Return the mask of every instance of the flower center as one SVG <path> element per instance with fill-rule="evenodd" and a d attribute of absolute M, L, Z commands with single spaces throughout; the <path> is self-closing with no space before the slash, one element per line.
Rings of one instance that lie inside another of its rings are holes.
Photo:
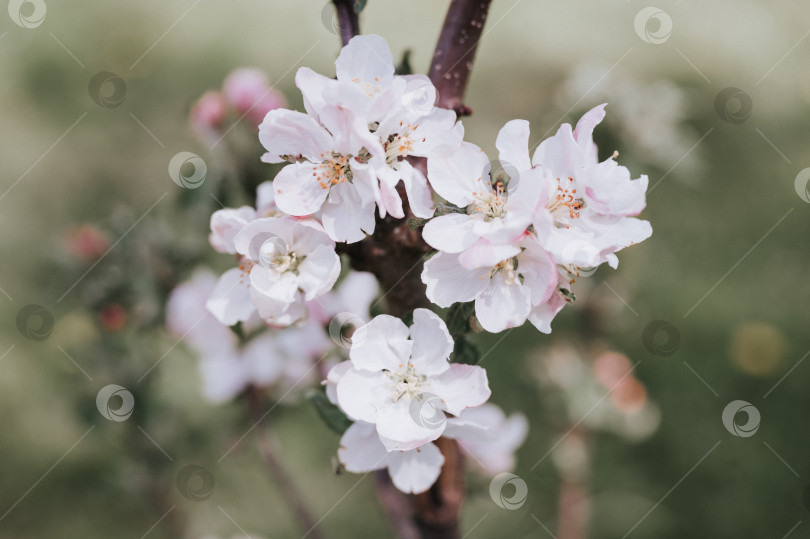
<path fill-rule="evenodd" d="M 350 166 L 350 160 L 353 156 L 340 154 L 332 153 L 321 154 L 324 159 L 320 164 L 314 167 L 313 175 L 323 189 L 352 180 L 352 172 Z"/>
<path fill-rule="evenodd" d="M 503 273 L 505 282 L 508 286 L 514 284 L 519 278 L 517 270 L 518 262 L 516 257 L 512 257 L 499 263 L 490 270 L 490 279 L 499 272 Z"/>
<path fill-rule="evenodd" d="M 582 198 L 577 195 L 577 190 L 575 181 L 570 177 L 563 179 L 557 177 L 557 186 L 554 197 L 547 207 L 555 218 L 556 222 L 567 215 L 569 219 L 574 219 L 580 216 L 579 210 L 583 208 L 584 202 Z"/>
<path fill-rule="evenodd" d="M 295 252 L 290 252 L 288 247 L 278 237 L 267 241 L 261 246 L 259 254 L 259 264 L 280 273 L 284 273 L 290 271 L 295 271 L 301 261 Z"/>
<path fill-rule="evenodd" d="M 400 158 L 406 158 L 413 150 L 414 140 L 411 133 L 418 128 L 418 124 L 406 124 L 402 121 L 399 122 L 400 131 L 389 135 L 387 139 L 381 141 L 386 153 L 386 162 L 389 166 L 393 166 L 398 162 Z M 427 139 L 423 138 L 422 143 Z"/>
<path fill-rule="evenodd" d="M 504 182 L 499 179 L 491 184 L 492 189 L 482 192 L 474 192 L 475 201 L 467 208 L 467 214 L 481 214 L 486 222 L 494 219 L 503 217 L 506 213 L 506 203 L 507 197 Z"/>
<path fill-rule="evenodd" d="M 410 399 L 414 398 L 422 394 L 421 385 L 425 382 L 426 378 L 424 375 L 420 375 L 414 372 L 413 365 L 409 364 L 407 369 L 396 372 L 388 371 L 387 375 L 390 381 L 390 385 L 393 389 L 392 400 L 395 404 L 402 396 L 406 396 Z"/>
<path fill-rule="evenodd" d="M 363 82 L 360 78 L 356 77 L 352 79 L 352 82 L 358 85 L 368 96 L 373 97 L 377 94 L 381 93 L 380 79 L 377 77 L 374 78 L 374 84 L 365 82 Z"/>

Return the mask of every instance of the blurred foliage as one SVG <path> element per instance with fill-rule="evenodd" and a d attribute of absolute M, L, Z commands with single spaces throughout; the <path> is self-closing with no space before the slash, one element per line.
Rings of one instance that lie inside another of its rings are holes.
<path fill-rule="evenodd" d="M 490 502 L 487 479 L 470 474 L 463 526 L 479 537 L 534 537 L 542 533 L 535 519 L 556 530 L 559 476 L 547 453 L 572 425 L 556 413 L 533 373 L 549 343 L 569 343 L 581 350 L 602 347 L 627 353 L 663 417 L 657 434 L 638 444 L 604 432 L 591 435 L 589 538 L 618 538 L 632 529 L 636 537 L 781 537 L 802 520 L 793 537 L 808 536 L 807 508 L 802 501 L 810 469 L 805 455 L 810 439 L 804 412 L 810 407 L 807 323 L 810 207 L 794 192 L 793 179 L 808 163 L 810 84 L 805 28 L 810 5 L 786 1 L 764 4 L 750 1 L 667 5 L 675 30 L 663 45 L 644 43 L 632 29 L 638 6 L 621 3 L 494 3 L 466 100 L 476 113 L 464 121 L 469 139 L 492 152 L 497 129 L 513 117 L 532 121 L 533 141 L 607 98 L 610 102 L 606 124 L 595 133 L 604 159 L 615 149 L 634 174 L 648 173 L 652 187 L 644 217 L 653 222 L 653 238 L 623 252 L 618 272 L 605 267 L 580 283 L 578 306 L 562 311 L 549 337 L 528 326 L 498 335 L 473 335 L 498 405 L 527 413 L 532 426 L 515 471 L 529 484 L 529 501 L 518 511 L 505 511 Z M 217 407 L 201 400 L 195 358 L 162 329 L 162 297 L 199 262 L 213 259 L 206 243 L 208 216 L 220 206 L 245 204 L 244 190 L 272 177 L 274 168 L 260 164 L 255 129 L 242 122 L 218 144 L 202 144 L 189 133 L 187 115 L 194 100 L 238 65 L 264 68 L 296 109 L 302 106 L 292 78 L 299 64 L 328 74 L 340 43 L 322 17 L 325 2 L 136 3 L 104 6 L 82 0 L 67 5 L 49 1 L 43 25 L 27 30 L 0 16 L 2 129 L 0 199 L 5 261 L 0 270 L 0 307 L 5 318 L 0 345 L 0 460 L 6 464 L 0 494 L 0 537 L 231 537 L 241 529 L 272 538 L 302 534 L 262 467 L 249 420 L 242 402 Z M 269 426 L 329 537 L 383 536 L 389 533 L 370 478 L 334 473 L 331 462 L 339 437 L 324 427 L 313 406 L 275 409 Z M 382 34 L 417 73 L 426 71 L 446 4 L 421 0 L 412 5 L 369 2 L 362 19 L 364 31 Z M 209 177 L 199 190 L 180 190 L 167 175 L 168 160 L 179 151 L 194 151 L 209 163 Z M 134 416 L 121 423 L 104 420 L 94 407 L 97 390 L 113 382 L 134 392 Z M 759 431 L 751 438 L 733 437 L 721 424 L 722 408 L 737 398 L 753 403 L 763 415 Z M 99 71 L 115 72 L 127 85 L 126 99 L 118 108 L 99 108 L 88 95 L 88 82 Z M 174 485 L 179 470 L 191 462 L 212 471 L 216 482 L 209 499 L 193 502 Z M 17 330 L 16 315 L 27 304 L 43 305 L 57 322 L 48 339 L 31 341 Z M 79 259 L 66 248 L 72 230 L 89 223 L 107 237 L 108 256 Z M 650 320 L 670 321 L 681 337 L 674 355 L 656 357 L 642 343 L 642 333 Z M 739 123 L 726 122 L 716 110 L 716 94 L 730 85 L 743 88 L 754 102 L 750 117 Z M 663 140 L 657 151 L 640 146 L 656 137 L 631 135 L 668 128 L 691 142 Z M 656 113 L 673 106 L 664 126 Z M 577 70 L 596 63 L 595 76 Z M 673 87 L 683 106 L 672 105 Z"/>

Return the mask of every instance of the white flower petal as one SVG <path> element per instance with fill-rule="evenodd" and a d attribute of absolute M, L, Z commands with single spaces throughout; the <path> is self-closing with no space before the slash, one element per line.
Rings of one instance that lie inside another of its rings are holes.
<path fill-rule="evenodd" d="M 210 221 L 211 233 L 209 237 L 209 241 L 213 248 L 219 252 L 231 254 L 236 254 L 234 242 L 235 235 L 248 223 L 257 217 L 254 209 L 248 206 L 244 206 L 237 209 L 228 208 L 216 211 L 212 215 Z"/>
<path fill-rule="evenodd" d="M 508 328 L 520 326 L 525 322 L 531 309 L 531 293 L 530 288 L 523 286 L 518 280 L 508 285 L 502 271 L 490 278 L 490 285 L 475 301 L 476 316 L 483 329 L 493 333 L 498 333 Z"/>
<path fill-rule="evenodd" d="M 376 88 L 384 89 L 393 82 L 394 74 L 393 57 L 385 39 L 376 35 L 362 35 L 353 37 L 341 51 L 335 63 L 338 80 L 342 82 L 354 82 L 370 86 L 369 89 L 373 94 Z"/>
<path fill-rule="evenodd" d="M 427 309 L 419 308 L 413 311 L 413 324 L 410 328 L 410 336 L 413 343 L 413 348 L 411 354 L 411 362 L 419 374 L 430 376 L 440 374 L 449 368 L 448 359 L 454 348 L 454 343 L 448 331 L 446 324 L 438 315 Z"/>
<path fill-rule="evenodd" d="M 476 242 L 459 255 L 459 263 L 465 268 L 469 270 L 478 270 L 491 268 L 503 261 L 513 257 L 520 253 L 521 249 L 516 245 L 510 244 L 494 244 L 483 238 Z"/>
<path fill-rule="evenodd" d="M 391 403 L 392 393 L 386 387 L 387 377 L 385 373 L 364 371 L 353 368 L 348 370 L 340 377 L 336 387 L 337 400 L 340 407 L 351 419 L 366 421 L 374 424 L 378 419 L 380 408 L 387 402 Z"/>
<path fill-rule="evenodd" d="M 393 483 L 399 490 L 408 494 L 416 494 L 426 491 L 435 483 L 439 476 L 445 459 L 436 445 L 429 443 L 416 449 L 403 452 L 393 452 L 389 454 L 388 470 Z"/>
<path fill-rule="evenodd" d="M 480 295 L 489 285 L 488 270 L 467 270 L 459 263 L 458 255 L 439 252 L 425 263 L 421 277 L 426 286 L 426 294 L 429 300 L 440 307 L 450 307 L 453 303 L 471 301 Z"/>
<path fill-rule="evenodd" d="M 249 277 L 240 268 L 234 268 L 225 272 L 218 281 L 216 286 L 206 304 L 206 308 L 222 323 L 228 326 L 233 325 L 240 321 L 247 321 L 256 310 L 250 298 Z"/>
<path fill-rule="evenodd" d="M 340 260 L 333 247 L 325 245 L 319 245 L 305 257 L 298 267 L 298 287 L 305 292 L 305 300 L 311 300 L 324 294 L 332 289 L 340 273 Z"/>
<path fill-rule="evenodd" d="M 395 404 L 390 397 L 383 402 L 376 416 L 376 428 L 382 442 L 388 451 L 405 451 L 416 448 L 441 436 L 445 426 L 444 422 L 430 428 L 420 426 L 412 415 L 410 399 L 401 398 Z"/>
<path fill-rule="evenodd" d="M 320 162 L 323 154 L 331 149 L 332 140 L 328 132 L 311 117 L 302 113 L 285 109 L 276 109 L 269 112 L 259 127 L 259 140 L 267 151 L 260 159 L 265 163 L 280 163 L 286 161 L 286 156 L 296 157 L 301 156 L 312 162 Z"/>
<path fill-rule="evenodd" d="M 366 235 L 374 232 L 375 224 L 374 207 L 373 203 L 363 203 L 362 199 L 356 188 L 352 183 L 347 182 L 334 186 L 330 189 L 329 198 L 323 206 L 322 215 L 322 223 L 327 233 L 334 241 L 352 243 L 364 239 Z"/>
<path fill-rule="evenodd" d="M 411 354 L 413 343 L 409 338 L 410 332 L 407 326 L 398 318 L 387 315 L 379 315 L 367 324 L 356 329 L 352 335 L 352 344 L 350 352 L 351 360 L 355 368 L 370 371 L 397 370 L 402 366 L 407 364 Z"/>
<path fill-rule="evenodd" d="M 388 465 L 389 454 L 381 442 L 373 424 L 359 421 L 351 425 L 342 436 L 338 453 L 338 459 L 347 471 L 354 473 L 364 473 L 384 468 Z"/>
<path fill-rule="evenodd" d="M 496 140 L 496 147 L 499 152 L 499 159 L 505 168 L 510 165 L 520 172 L 527 170 L 531 168 L 531 164 L 529 156 L 529 143 L 530 129 L 529 122 L 525 120 L 512 120 L 504 125 L 504 127 L 500 130 Z"/>
<path fill-rule="evenodd" d="M 422 234 L 425 241 L 433 248 L 448 253 L 459 253 L 473 244 L 479 237 L 475 230 L 478 221 L 465 213 L 451 213 L 438 216 L 432 219 L 424 226 Z"/>
<path fill-rule="evenodd" d="M 442 198 L 462 208 L 474 202 L 476 193 L 482 193 L 491 189 L 487 179 L 483 179 L 484 171 L 488 169 L 489 163 L 487 156 L 482 150 L 473 144 L 465 142 L 455 148 L 446 146 L 432 154 L 428 161 L 428 179 L 432 187 Z"/>
<path fill-rule="evenodd" d="M 280 210 L 290 215 L 299 216 L 307 216 L 319 210 L 330 193 L 328 186 L 322 185 L 314 174 L 319 173 L 319 167 L 306 162 L 290 164 L 284 167 L 276 176 L 273 182 L 276 204 Z"/>
<path fill-rule="evenodd" d="M 436 377 L 432 377 L 429 381 L 429 385 L 425 390 L 440 397 L 445 405 L 448 412 L 454 415 L 460 414 L 465 408 L 479 406 L 488 400 L 491 394 L 485 369 L 479 366 L 453 363 L 447 371 Z"/>

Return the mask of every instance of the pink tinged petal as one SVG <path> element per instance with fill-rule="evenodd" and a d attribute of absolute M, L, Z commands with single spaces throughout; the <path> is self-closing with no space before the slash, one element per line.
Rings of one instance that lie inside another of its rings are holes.
<path fill-rule="evenodd" d="M 265 387 L 277 383 L 283 374 L 285 360 L 280 355 L 275 345 L 276 336 L 269 333 L 250 340 L 241 352 L 241 358 L 250 382 L 259 387 Z"/>
<path fill-rule="evenodd" d="M 618 165 L 612 158 L 587 169 L 583 178 L 584 190 L 587 207 L 603 214 L 611 215 L 634 216 L 639 214 L 646 206 L 646 192 L 648 184 L 648 176 L 642 175 L 638 180 L 631 180 L 629 171 L 626 167 Z"/>
<path fill-rule="evenodd" d="M 604 103 L 595 107 L 583 115 L 578 122 L 574 131 L 573 136 L 579 146 L 582 148 L 585 155 L 585 163 L 595 163 L 598 161 L 597 148 L 592 139 L 592 135 L 594 128 L 605 118 L 605 113 L 604 109 L 607 103 Z"/>
<path fill-rule="evenodd" d="M 404 452 L 395 452 L 389 453 L 388 462 L 388 471 L 394 485 L 401 491 L 408 494 L 417 494 L 426 491 L 438 480 L 445 459 L 436 445 L 429 443 L 416 449 Z"/>
<path fill-rule="evenodd" d="M 438 216 L 432 219 L 424 226 L 422 234 L 425 241 L 432 247 L 440 251 L 451 253 L 458 253 L 469 247 L 478 239 L 479 235 L 474 231 L 478 221 L 465 213 L 450 213 Z"/>
<path fill-rule="evenodd" d="M 393 82 L 394 74 L 393 57 L 385 39 L 376 35 L 354 36 L 350 41 L 341 51 L 335 63 L 336 67 L 337 78 L 342 82 L 351 82 L 357 79 L 362 83 L 370 85 L 372 92 L 379 86 L 381 91 Z"/>
<path fill-rule="evenodd" d="M 327 233 L 334 241 L 352 243 L 365 239 L 366 234 L 373 234 L 375 226 L 374 203 L 364 203 L 356 187 L 351 183 L 346 182 L 335 186 L 331 189 L 329 198 L 323 206 L 322 215 L 322 223 Z"/>
<path fill-rule="evenodd" d="M 380 410 L 386 403 L 390 403 L 392 399 L 392 390 L 386 386 L 388 379 L 385 373 L 364 371 L 352 368 L 342 375 L 336 386 L 337 401 L 340 407 L 351 419 L 365 421 L 371 423 L 377 422 Z"/>
<path fill-rule="evenodd" d="M 429 186 L 426 178 L 419 169 L 415 168 L 407 161 L 401 161 L 398 166 L 401 173 L 410 208 L 415 216 L 424 219 L 432 217 L 435 211 L 432 192 Z"/>
<path fill-rule="evenodd" d="M 518 181 L 510 183 L 506 207 L 508 217 L 518 216 L 521 222 L 530 222 L 540 206 L 545 206 L 556 187 L 556 179 L 551 177 L 549 172 L 540 166 L 532 169 L 521 171 Z"/>
<path fill-rule="evenodd" d="M 306 67 L 300 67 L 296 74 L 295 81 L 296 85 L 301 91 L 307 113 L 317 120 L 319 116 L 319 112 L 327 105 L 327 101 L 324 96 L 330 86 L 338 84 L 336 80 L 321 75 Z"/>
<path fill-rule="evenodd" d="M 294 163 L 286 166 L 277 174 L 273 182 L 276 204 L 281 211 L 290 215 L 299 216 L 307 216 L 319 210 L 330 192 L 329 186 L 318 180 L 317 174 L 320 174 L 320 167 L 307 163 Z"/>
<path fill-rule="evenodd" d="M 352 336 L 352 344 L 350 352 L 351 360 L 355 368 L 369 371 L 398 370 L 408 363 L 414 343 L 409 338 L 410 332 L 407 326 L 398 318 L 388 315 L 378 315 L 369 323 L 356 329 Z"/>
<path fill-rule="evenodd" d="M 390 214 L 394 217 L 400 219 L 404 217 L 403 204 L 395 186 L 395 182 L 384 179 L 378 183 L 381 197 L 379 207 L 380 217 L 384 218 L 386 213 Z"/>
<path fill-rule="evenodd" d="M 333 144 L 332 150 L 342 155 L 357 155 L 362 148 L 366 148 L 372 155 L 384 156 L 384 151 L 377 136 L 368 131 L 367 112 L 368 101 L 355 88 L 340 85 L 336 96 L 329 96 L 330 102 L 320 112 L 320 121 L 332 136 Z"/>
<path fill-rule="evenodd" d="M 295 295 L 299 287 L 297 276 L 290 272 L 280 273 L 274 270 L 257 265 L 254 265 L 250 272 L 250 282 L 252 290 L 258 293 L 274 302 L 286 304 L 292 303 L 295 299 Z"/>
<path fill-rule="evenodd" d="M 308 254 L 299 265 L 298 287 L 304 291 L 304 299 L 308 301 L 320 296 L 332 289 L 340 273 L 340 260 L 333 247 L 321 245 Z"/>
<path fill-rule="evenodd" d="M 216 403 L 226 402 L 240 393 L 247 385 L 248 381 L 241 362 L 236 357 L 235 348 L 230 355 L 226 354 L 207 357 L 203 357 L 199 365 L 203 388 L 203 396 L 209 401 Z"/>
<path fill-rule="evenodd" d="M 388 465 L 389 454 L 381 442 L 373 424 L 358 421 L 351 425 L 342 436 L 338 453 L 338 459 L 347 471 L 354 473 L 364 473 L 384 468 Z"/>
<path fill-rule="evenodd" d="M 563 179 L 570 177 L 576 179 L 583 166 L 583 153 L 581 148 L 576 144 L 569 124 L 563 124 L 555 135 L 543 141 L 537 148 L 532 158 L 532 165 L 537 166 L 542 166 L 555 178 Z"/>
<path fill-rule="evenodd" d="M 436 377 L 430 377 L 424 387 L 425 392 L 431 393 L 441 398 L 446 407 L 446 411 L 454 415 L 459 415 L 465 408 L 479 406 L 488 400 L 491 394 L 485 369 L 479 366 L 462 364 L 451 364 L 447 371 Z"/>
<path fill-rule="evenodd" d="M 376 428 L 382 442 L 388 451 L 405 451 L 416 448 L 441 436 L 445 426 L 445 422 L 425 427 L 416 422 L 421 418 L 418 414 L 418 409 L 412 410 L 411 399 L 403 397 L 394 403 L 390 395 L 382 404 L 376 416 Z"/>
<path fill-rule="evenodd" d="M 490 269 L 503 261 L 513 257 L 520 253 L 521 249 L 516 245 L 505 244 L 507 245 L 494 244 L 483 238 L 475 243 L 459 255 L 458 261 L 465 269 L 472 270 Z"/>
<path fill-rule="evenodd" d="M 327 397 L 332 404 L 338 405 L 337 394 L 337 385 L 344 374 L 353 368 L 352 361 L 343 361 L 333 366 L 330 370 L 324 383 Z"/>
<path fill-rule="evenodd" d="M 273 181 L 266 181 L 257 186 L 256 213 L 259 217 L 265 216 L 267 214 L 276 210 L 275 195 L 273 188 Z"/>
<path fill-rule="evenodd" d="M 256 303 L 260 314 L 264 312 L 263 319 L 264 323 L 270 327 L 281 328 L 285 328 L 302 320 L 306 317 L 308 313 L 301 294 L 297 293 L 292 303 L 275 303 L 265 298 L 258 298 L 254 297 L 254 303 Z"/>
<path fill-rule="evenodd" d="M 240 321 L 247 321 L 256 310 L 250 298 L 249 277 L 240 268 L 234 268 L 225 272 L 220 278 L 210 297 L 206 303 L 206 308 L 223 324 L 230 326 Z"/>
<path fill-rule="evenodd" d="M 411 138 L 413 145 L 410 154 L 430 158 L 436 149 L 444 146 L 457 147 L 462 143 L 463 135 L 463 128 L 460 123 L 456 121 L 457 117 L 454 111 L 443 109 L 437 109 L 429 115 L 419 119 L 417 126 L 411 133 Z"/>
<path fill-rule="evenodd" d="M 261 246 L 268 241 L 273 241 L 275 246 L 277 243 L 292 244 L 293 230 L 297 226 L 297 221 L 290 218 L 268 217 L 253 220 L 241 229 L 234 238 L 234 244 L 237 252 L 255 261 L 259 261 Z"/>
<path fill-rule="evenodd" d="M 334 251 L 335 243 L 316 220 L 303 220 L 283 219 L 280 227 L 285 228 L 278 235 L 288 241 L 288 246 L 290 251 L 295 252 L 302 257 L 313 251 L 320 246 L 330 247 Z"/>
<path fill-rule="evenodd" d="M 499 159 L 503 167 L 508 170 L 507 165 L 510 165 L 520 172 L 530 169 L 532 167 L 529 156 L 529 141 L 530 131 L 529 122 L 524 120 L 513 120 L 505 124 L 500 131 L 496 140 L 496 147 L 499 152 Z"/>
<path fill-rule="evenodd" d="M 236 253 L 234 242 L 234 237 L 245 225 L 256 217 L 256 212 L 250 206 L 244 206 L 237 209 L 226 208 L 213 213 L 210 220 L 211 233 L 209 237 L 209 240 L 213 248 L 219 252 L 232 254 Z"/>
<path fill-rule="evenodd" d="M 523 276 L 523 284 L 531 291 L 531 302 L 533 306 L 546 302 L 556 289 L 558 281 L 558 271 L 549 253 L 544 250 L 534 239 L 530 239 L 522 244 L 525 248 L 518 258 L 518 273 Z"/>
<path fill-rule="evenodd" d="M 471 301 L 480 295 L 489 285 L 488 270 L 467 270 L 459 263 L 458 255 L 444 253 L 440 252 L 425 263 L 421 277 L 427 288 L 425 293 L 430 301 L 441 307 L 448 307 L 454 303 Z"/>
<path fill-rule="evenodd" d="M 454 348 L 454 342 L 449 333 L 445 323 L 440 317 L 428 309 L 418 308 L 413 311 L 413 324 L 410 328 L 410 336 L 413 343 L 413 348 L 411 354 L 411 362 L 414 366 L 416 372 L 421 375 L 432 376 L 446 371 L 449 367 L 448 359 Z"/>
<path fill-rule="evenodd" d="M 483 328 L 487 331 L 497 333 L 509 328 L 520 326 L 525 322 L 531 309 L 531 290 L 516 280 L 510 284 L 507 283 L 502 270 L 492 277 L 490 286 L 475 301 L 476 317 Z"/>
<path fill-rule="evenodd" d="M 324 153 L 331 150 L 332 144 L 332 139 L 328 132 L 311 117 L 302 113 L 285 109 L 277 109 L 269 112 L 259 127 L 259 140 L 267 151 L 260 159 L 266 163 L 280 163 L 288 160 L 281 156 L 303 157 L 312 162 L 320 162 Z"/>
<path fill-rule="evenodd" d="M 561 293 L 555 292 L 548 301 L 533 308 L 527 319 L 540 331 L 547 334 L 551 334 L 551 322 L 558 312 L 565 306 L 566 302 Z"/>
<path fill-rule="evenodd" d="M 482 150 L 473 144 L 466 142 L 455 148 L 445 146 L 435 152 L 428 160 L 428 180 L 435 191 L 444 199 L 462 208 L 474 202 L 476 194 L 488 192 L 491 188 L 488 182 L 488 178 L 483 178 L 485 171 L 489 166 L 488 158 Z"/>
<path fill-rule="evenodd" d="M 166 308 L 166 325 L 172 334 L 183 340 L 200 355 L 209 355 L 231 350 L 236 346 L 236 336 L 231 330 L 216 319 L 206 308 L 206 304 L 219 279 L 209 270 L 196 270 L 190 280 L 183 283 L 174 288 L 169 296 Z"/>

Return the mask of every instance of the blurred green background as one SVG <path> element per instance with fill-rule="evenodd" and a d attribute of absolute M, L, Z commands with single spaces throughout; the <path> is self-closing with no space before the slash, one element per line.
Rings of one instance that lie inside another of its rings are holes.
<path fill-rule="evenodd" d="M 588 537 L 711 538 L 810 537 L 810 460 L 808 331 L 810 206 L 794 188 L 794 178 L 810 164 L 810 5 L 805 2 L 662 2 L 659 6 L 672 21 L 671 35 L 654 20 L 639 35 L 633 23 L 643 6 L 636 1 L 580 2 L 494 0 L 465 101 L 476 113 L 464 121 L 468 139 L 493 152 L 496 130 L 513 117 L 531 120 L 533 141 L 605 100 L 609 117 L 596 134 L 603 159 L 615 149 L 635 176 L 647 172 L 652 189 L 644 216 L 653 223 L 653 238 L 621 253 L 618 272 L 603 267 L 582 285 L 579 304 L 560 313 L 549 337 L 529 327 L 479 338 L 496 404 L 530 417 L 531 433 L 519 453 L 517 474 L 529 484 L 528 502 L 515 512 L 498 508 L 488 496 L 488 480 L 471 474 L 462 522 L 470 537 L 544 537 L 557 532 L 562 474 L 546 455 L 582 417 L 562 411 L 536 374 L 552 347 L 566 345 L 584 355 L 598 348 L 627 353 L 661 418 L 657 431 L 640 442 L 596 429 L 588 433 L 587 503 Z M 188 537 L 295 537 L 303 534 L 264 472 L 252 434 L 219 463 L 218 459 L 251 425 L 240 402 L 218 407 L 201 399 L 195 357 L 160 328 L 161 299 L 175 280 L 186 276 L 195 253 L 206 250 L 207 216 L 217 207 L 203 188 L 191 196 L 169 180 L 167 163 L 178 151 L 194 151 L 209 163 L 211 177 L 227 175 L 215 152 L 193 138 L 187 116 L 193 102 L 238 66 L 263 68 L 295 108 L 302 106 L 292 78 L 300 64 L 331 75 L 340 40 L 331 32 L 326 2 L 252 0 L 115 3 L 47 1 L 43 24 L 26 30 L 0 14 L 0 98 L 2 102 L 0 217 L 5 259 L 0 269 L 0 415 L 4 432 L 0 438 L 0 538 Z M 373 478 L 331 472 L 338 437 L 323 426 L 311 406 L 279 407 L 268 419 L 292 474 L 307 495 L 327 537 L 380 537 L 391 533 L 375 500 Z M 361 20 L 363 32 L 386 36 L 396 57 L 410 48 L 415 71 L 426 71 L 448 2 L 370 0 Z M 97 267 L 68 256 L 65 239 L 81 224 L 93 224 L 118 243 Z M 94 408 L 99 388 L 120 383 L 135 394 L 136 412 L 124 423 L 105 421 Z M 211 470 L 217 482 L 210 498 L 193 503 L 174 488 L 177 472 L 191 462 Z M 751 403 L 761 412 L 761 427 L 750 437 L 733 436 L 722 424 L 722 410 L 735 399 Z M 118 74 L 126 83 L 126 97 L 118 108 L 101 108 L 90 97 L 87 84 L 102 70 Z M 56 318 L 53 333 L 41 342 L 25 338 L 14 321 L 27 304 L 43 305 Z M 644 329 L 655 319 L 669 322 L 679 337 L 673 354 L 656 356 L 643 341 Z M 243 145 L 246 159 L 259 160 L 249 127 L 242 123 L 222 144 Z M 105 303 L 112 296 L 126 309 L 121 322 Z M 137 380 L 160 360 L 145 381 Z"/>

